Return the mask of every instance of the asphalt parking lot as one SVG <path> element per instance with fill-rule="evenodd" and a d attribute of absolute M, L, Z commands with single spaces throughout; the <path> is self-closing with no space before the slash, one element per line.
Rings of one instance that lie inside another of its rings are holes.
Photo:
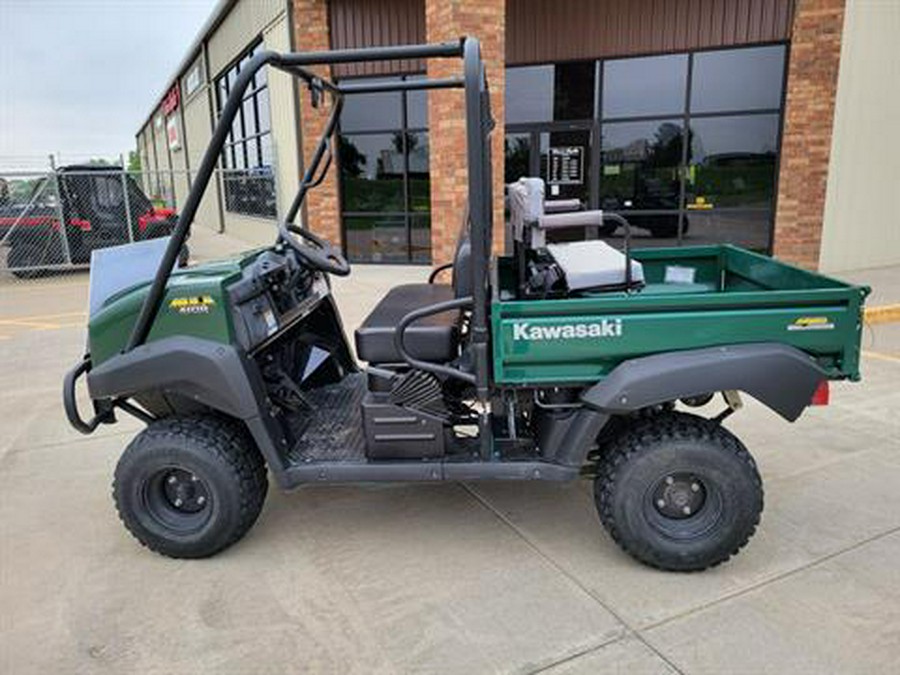
<path fill-rule="evenodd" d="M 83 351 L 87 275 L 77 274 L 25 282 L 0 284 L 0 673 L 282 673 L 286 672 L 565 673 L 894 673 L 900 654 L 900 335 L 895 324 L 866 329 L 863 383 L 833 385 L 831 406 L 811 409 L 793 426 L 752 401 L 725 424 L 753 451 L 765 480 L 766 506 L 760 530 L 742 554 L 716 569 L 697 574 L 666 574 L 640 566 L 618 550 L 596 519 L 589 484 L 474 484 L 310 487 L 285 495 L 273 487 L 259 522 L 242 542 L 215 558 L 202 561 L 172 561 L 144 551 L 119 524 L 110 496 L 111 473 L 120 452 L 140 426 L 128 419 L 86 438 L 69 429 L 59 402 L 62 373 Z M 335 289 L 350 332 L 389 285 L 426 277 L 425 268 L 359 267 Z M 900 288 L 897 272 L 853 275 L 855 280 L 876 277 L 881 298 Z"/>

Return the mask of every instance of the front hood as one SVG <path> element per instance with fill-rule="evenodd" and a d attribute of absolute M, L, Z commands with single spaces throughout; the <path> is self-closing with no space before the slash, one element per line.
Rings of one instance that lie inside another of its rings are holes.
<path fill-rule="evenodd" d="M 127 294 L 147 286 L 153 281 L 170 239 L 164 237 L 129 244 L 96 250 L 92 254 L 90 277 L 89 316 L 93 317 L 105 305 Z M 195 281 L 219 277 L 224 278 L 239 273 L 243 267 L 252 262 L 261 251 L 255 250 L 234 258 L 207 262 L 190 267 L 173 270 L 168 283 L 168 287 L 189 285 Z"/>

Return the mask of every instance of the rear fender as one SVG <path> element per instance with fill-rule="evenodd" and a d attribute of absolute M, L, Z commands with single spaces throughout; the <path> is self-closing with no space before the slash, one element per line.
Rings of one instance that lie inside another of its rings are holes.
<path fill-rule="evenodd" d="M 589 408 L 607 414 L 625 414 L 639 409 L 677 399 L 728 390 L 740 390 L 752 396 L 789 421 L 795 421 L 810 403 L 816 387 L 829 376 L 809 355 L 795 348 L 777 343 L 759 343 L 684 351 L 650 356 L 626 361 L 614 369 L 606 378 L 583 393 L 582 402 Z"/>
<path fill-rule="evenodd" d="M 598 435 L 612 417 L 670 401 L 717 391 L 740 390 L 752 396 L 789 421 L 795 421 L 810 403 L 816 387 L 829 376 L 809 355 L 792 347 L 776 343 L 761 343 L 676 352 L 639 358 L 623 362 L 602 381 L 586 390 L 580 398 L 583 406 L 555 424 L 542 445 L 546 456 L 553 461 L 572 466 L 583 465 L 588 453 L 596 444 Z"/>

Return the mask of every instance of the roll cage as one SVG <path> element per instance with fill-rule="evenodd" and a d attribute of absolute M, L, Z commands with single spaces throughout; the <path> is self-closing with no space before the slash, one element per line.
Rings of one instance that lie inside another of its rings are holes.
<path fill-rule="evenodd" d="M 465 372 L 445 365 L 414 361 L 403 348 L 402 330 L 397 331 L 401 355 L 417 367 L 475 384 L 477 397 L 483 401 L 488 399 L 490 377 L 488 308 L 492 223 L 491 164 L 488 137 L 493 126 L 490 108 L 488 87 L 478 39 L 466 36 L 455 42 L 420 45 L 392 46 L 313 52 L 282 53 L 263 51 L 253 56 L 241 70 L 230 92 L 197 172 L 196 177 L 124 351 L 129 352 L 145 342 L 161 305 L 166 286 L 223 148 L 244 94 L 255 73 L 265 66 L 271 66 L 303 81 L 310 91 L 314 107 L 326 95 L 330 97 L 331 107 L 326 125 L 302 178 L 297 192 L 285 216 L 285 222 L 294 223 L 300 214 L 308 193 L 323 181 L 333 159 L 333 138 L 346 95 L 401 91 L 440 89 L 463 89 L 465 98 L 469 215 L 472 263 L 472 295 L 454 302 L 471 309 L 470 340 L 473 372 Z M 338 83 L 311 72 L 308 66 L 407 59 L 442 59 L 461 59 L 462 76 L 373 83 Z"/>

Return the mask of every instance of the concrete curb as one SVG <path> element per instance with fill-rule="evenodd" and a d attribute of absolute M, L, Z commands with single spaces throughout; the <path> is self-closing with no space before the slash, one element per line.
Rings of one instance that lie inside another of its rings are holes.
<path fill-rule="evenodd" d="M 866 307 L 864 311 L 864 320 L 867 325 L 873 325 L 889 323 L 900 322 L 900 303 L 880 306 L 870 307 Z"/>

